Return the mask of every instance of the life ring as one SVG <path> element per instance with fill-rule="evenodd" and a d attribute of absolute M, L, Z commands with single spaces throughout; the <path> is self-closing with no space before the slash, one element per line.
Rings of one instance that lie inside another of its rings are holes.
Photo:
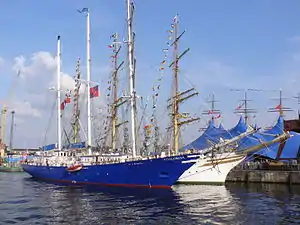
<path fill-rule="evenodd" d="M 73 165 L 69 167 L 68 166 L 66 170 L 69 172 L 75 172 L 79 171 L 84 167 L 81 165 Z"/>

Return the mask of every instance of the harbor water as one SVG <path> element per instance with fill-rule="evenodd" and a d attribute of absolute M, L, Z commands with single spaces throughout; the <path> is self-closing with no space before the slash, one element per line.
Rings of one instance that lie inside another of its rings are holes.
<path fill-rule="evenodd" d="M 224 186 L 175 185 L 172 190 L 101 188 L 89 187 L 85 188 L 61 186 L 35 181 L 25 173 L 0 173 L 0 224 L 73 224 L 149 224 L 269 224 L 300 224 L 300 186 L 292 186 L 269 184 L 237 184 L 229 183 Z"/>

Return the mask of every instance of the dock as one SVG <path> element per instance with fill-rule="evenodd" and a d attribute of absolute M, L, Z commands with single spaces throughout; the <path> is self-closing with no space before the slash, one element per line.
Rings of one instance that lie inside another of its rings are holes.
<path fill-rule="evenodd" d="M 231 182 L 254 183 L 261 183 L 296 184 L 300 184 L 300 164 L 294 162 L 293 164 L 289 164 L 273 165 L 262 163 L 248 163 L 248 165 L 240 165 L 235 168 L 227 175 L 226 182 Z"/>
<path fill-rule="evenodd" d="M 296 184 L 300 184 L 300 171 L 281 171 L 259 170 L 232 170 L 228 175 L 226 179 L 226 182 L 233 182 L 254 183 L 271 183 Z"/>

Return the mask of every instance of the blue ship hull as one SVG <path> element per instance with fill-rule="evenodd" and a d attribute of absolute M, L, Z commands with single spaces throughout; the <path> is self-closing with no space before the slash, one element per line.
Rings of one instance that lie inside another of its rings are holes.
<path fill-rule="evenodd" d="M 30 165 L 26 164 L 22 164 L 23 170 L 33 177 L 37 179 L 57 183 L 62 183 L 74 185 L 92 185 L 115 186 L 121 186 L 128 187 L 133 186 L 137 187 L 158 188 L 170 188 L 186 170 L 190 168 L 195 163 L 195 159 L 199 158 L 199 154 L 191 154 L 187 155 L 176 156 L 154 159 L 143 160 L 120 163 L 84 166 L 80 171 L 74 172 L 69 172 L 65 169 L 68 167 Z"/>

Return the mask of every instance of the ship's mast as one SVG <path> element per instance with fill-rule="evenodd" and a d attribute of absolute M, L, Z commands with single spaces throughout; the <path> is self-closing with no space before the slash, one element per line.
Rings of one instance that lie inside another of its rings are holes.
<path fill-rule="evenodd" d="M 90 89 L 91 79 L 90 68 L 91 64 L 90 47 L 91 38 L 90 31 L 90 13 L 88 9 L 87 8 L 86 15 L 86 20 L 87 44 L 87 63 L 86 67 L 87 71 L 86 70 L 87 93 L 87 120 L 88 118 L 87 125 L 87 137 L 88 153 L 90 156 L 91 152 L 92 140 L 91 119 L 91 108 Z"/>
<path fill-rule="evenodd" d="M 179 24 L 178 15 L 176 15 L 173 22 L 174 28 L 174 40 L 172 44 L 169 46 L 173 46 L 174 56 L 173 62 L 168 66 L 173 69 L 173 94 L 171 106 L 172 106 L 172 111 L 173 141 L 173 153 L 176 154 L 178 153 L 179 145 L 179 131 L 181 126 L 183 125 L 200 119 L 201 118 L 191 118 L 185 121 L 181 121 L 182 118 L 187 116 L 186 115 L 180 114 L 179 111 L 179 104 L 184 101 L 200 93 L 196 92 L 190 94 L 186 96 L 186 94 L 196 90 L 193 88 L 179 93 L 178 77 L 179 67 L 179 60 L 190 50 L 189 48 L 179 55 L 178 46 L 179 39 L 180 39 L 185 32 L 184 30 L 179 36 L 178 33 L 179 33 L 178 24 Z"/>
<path fill-rule="evenodd" d="M 10 139 L 10 148 L 12 151 L 13 147 L 13 136 L 14 132 L 15 120 L 15 112 L 14 109 L 11 113 L 11 124 Z"/>
<path fill-rule="evenodd" d="M 112 56 L 113 60 L 113 64 L 114 70 L 112 76 L 112 96 L 111 115 L 111 147 L 113 150 L 116 149 L 116 136 L 118 127 L 122 124 L 118 124 L 118 108 L 126 102 L 126 100 L 122 101 L 121 102 L 122 98 L 118 98 L 117 94 L 118 92 L 118 72 L 124 63 L 124 61 L 122 61 L 119 65 L 118 62 L 118 55 L 121 49 L 120 41 L 119 43 L 118 40 L 118 35 L 116 32 L 115 34 L 111 36 L 115 39 L 113 39 L 113 52 L 114 54 Z"/>
<path fill-rule="evenodd" d="M 287 99 L 288 98 L 283 98 L 283 94 L 281 88 L 279 91 L 279 98 L 275 98 L 275 100 L 279 100 L 279 104 L 274 108 L 269 108 L 268 112 L 279 112 L 279 115 L 283 117 L 284 117 L 284 112 L 290 111 L 294 111 L 292 109 L 288 107 L 284 107 L 283 104 L 283 99 Z"/>
<path fill-rule="evenodd" d="M 298 109 L 297 108 L 298 112 L 297 111 L 298 114 L 298 118 L 300 114 L 299 113 L 300 97 L 300 92 L 296 95 L 298 96 L 294 96 L 295 99 L 297 99 Z"/>
<path fill-rule="evenodd" d="M 137 114 L 136 109 L 136 99 L 135 80 L 135 76 L 133 48 L 134 44 L 133 41 L 133 36 L 134 36 L 132 28 L 134 5 L 130 0 L 127 0 L 127 15 L 128 41 L 127 39 L 128 47 L 128 62 L 129 66 L 130 92 L 131 112 L 131 117 L 132 147 L 132 156 L 135 157 L 137 152 L 136 149 L 136 118 Z"/>
<path fill-rule="evenodd" d="M 81 84 L 80 80 L 81 78 L 80 61 L 80 57 L 77 61 L 76 68 L 75 82 L 75 86 L 73 98 L 74 103 L 73 107 L 73 121 L 72 125 L 73 129 L 73 136 L 72 138 L 74 143 L 76 143 L 80 141 L 80 137 L 79 133 L 80 129 L 80 125 L 79 120 L 80 116 L 79 103 L 79 92 Z"/>
<path fill-rule="evenodd" d="M 249 122 L 249 118 L 250 114 L 252 114 L 258 112 L 254 109 L 250 109 L 249 106 L 249 102 L 252 101 L 252 100 L 248 98 L 248 92 L 246 91 L 260 91 L 262 90 L 254 89 L 231 89 L 231 91 L 240 91 L 244 92 L 244 98 L 240 100 L 241 102 L 241 104 L 235 109 L 235 113 L 243 114 L 244 116 L 245 122 L 248 126 Z"/>
<path fill-rule="evenodd" d="M 58 36 L 57 39 L 57 134 L 58 144 L 57 149 L 60 150 L 61 150 L 61 84 L 60 86 L 61 71 L 60 64 L 61 66 L 61 61 L 60 56 L 61 58 L 60 41 L 60 36 Z"/>
<path fill-rule="evenodd" d="M 213 93 L 212 92 L 211 99 L 207 101 L 207 102 L 211 104 L 211 106 L 209 110 L 205 110 L 202 114 L 205 115 L 209 115 L 211 116 L 211 120 L 213 123 L 215 119 L 215 115 L 218 114 L 220 115 L 221 113 L 221 111 L 215 108 L 216 102 L 217 102 L 219 101 L 215 100 L 215 94 Z"/>

